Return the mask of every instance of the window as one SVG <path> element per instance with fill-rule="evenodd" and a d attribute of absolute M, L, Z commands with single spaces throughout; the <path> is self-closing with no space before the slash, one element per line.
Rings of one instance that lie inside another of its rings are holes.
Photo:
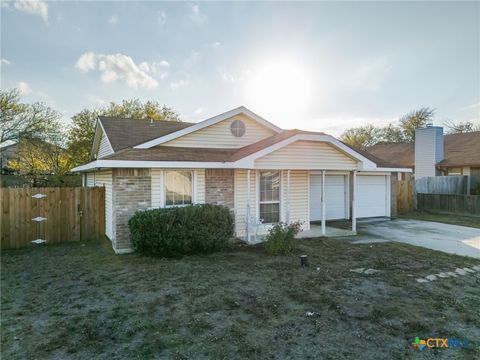
<path fill-rule="evenodd" d="M 240 137 L 244 135 L 246 130 L 245 125 L 242 120 L 234 120 L 231 124 L 231 133 L 236 137 Z"/>
<path fill-rule="evenodd" d="M 449 168 L 448 171 L 448 175 L 462 175 L 462 168 Z"/>
<path fill-rule="evenodd" d="M 168 206 L 177 206 L 188 205 L 192 204 L 193 184 L 193 176 L 192 171 L 167 171 L 165 178 L 165 190 L 166 188 L 165 205 Z"/>
<path fill-rule="evenodd" d="M 275 223 L 280 221 L 280 175 L 279 171 L 262 171 L 260 174 L 260 219 L 265 223 Z"/>

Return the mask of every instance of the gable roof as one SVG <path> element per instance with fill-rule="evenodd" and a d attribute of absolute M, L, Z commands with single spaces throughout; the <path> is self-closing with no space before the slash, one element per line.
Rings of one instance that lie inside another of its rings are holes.
<path fill-rule="evenodd" d="M 283 130 L 249 110 L 243 106 L 234 109 L 192 125 L 178 131 L 167 134 L 161 135 L 149 141 L 134 146 L 139 149 L 145 149 L 153 147 L 166 142 L 205 128 L 237 115 L 243 114 L 254 120 L 263 126 L 272 130 L 278 133 Z"/>
<path fill-rule="evenodd" d="M 158 121 L 143 120 L 137 119 L 128 119 L 124 118 L 99 116 L 99 120 L 103 128 L 112 147 L 115 152 L 139 144 L 186 128 L 195 124 L 193 123 L 186 122 L 166 121 L 162 120 Z"/>
<path fill-rule="evenodd" d="M 442 167 L 480 166 L 480 131 L 475 132 L 454 134 L 448 134 L 444 136 L 444 159 L 436 165 Z M 403 167 L 408 167 L 413 168 L 415 165 L 415 143 L 380 143 L 367 148 L 366 152 L 376 157 L 388 162 L 393 162 Z"/>
<path fill-rule="evenodd" d="M 232 163 L 249 158 L 251 162 L 256 158 L 267 154 L 292 142 L 300 140 L 309 141 L 324 141 L 330 143 L 349 156 L 365 163 L 367 167 L 375 166 L 375 161 L 373 156 L 362 153 L 357 150 L 347 146 L 334 138 L 321 132 L 313 132 L 294 129 L 292 130 L 286 130 L 247 146 L 237 149 L 207 148 L 157 146 L 145 149 L 140 149 L 135 147 L 124 149 L 101 159 L 104 160 L 147 161 L 178 161 L 201 162 L 215 162 Z M 398 166 L 383 161 L 379 161 L 378 167 L 383 167 L 394 168 Z"/>

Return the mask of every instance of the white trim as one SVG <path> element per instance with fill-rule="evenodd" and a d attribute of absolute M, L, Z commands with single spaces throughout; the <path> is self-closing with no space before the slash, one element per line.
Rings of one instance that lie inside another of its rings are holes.
<path fill-rule="evenodd" d="M 256 215 L 256 219 L 260 222 L 260 204 L 279 204 L 279 221 L 272 223 L 262 223 L 266 227 L 270 225 L 275 224 L 283 220 L 283 215 L 282 207 L 284 204 L 282 197 L 283 188 L 282 184 L 283 180 L 283 170 L 254 170 L 256 174 L 256 185 L 255 189 L 256 193 L 256 208 L 257 210 Z M 279 193 L 279 200 L 260 201 L 261 172 L 277 172 L 279 175 L 280 190 Z"/>
<path fill-rule="evenodd" d="M 411 173 L 414 171 L 410 168 L 390 168 L 378 167 L 374 170 L 367 170 L 370 171 L 389 172 L 400 172 Z"/>
<path fill-rule="evenodd" d="M 180 207 L 192 205 L 196 203 L 196 189 L 195 182 L 196 184 L 195 175 L 195 171 L 191 169 L 169 169 L 171 170 L 163 171 L 164 175 L 164 186 L 163 190 L 164 206 L 169 208 L 172 207 Z M 175 172 L 189 172 L 191 175 L 191 203 L 189 204 L 176 204 L 168 205 L 166 204 L 167 192 L 167 173 L 168 171 Z"/>
<path fill-rule="evenodd" d="M 326 211 L 325 192 L 326 187 L 325 184 L 326 180 L 325 175 L 325 171 L 322 171 L 321 194 L 321 206 L 322 210 L 321 227 L 321 232 L 323 236 L 326 234 Z"/>
<path fill-rule="evenodd" d="M 386 180 L 386 213 L 388 217 L 391 217 L 391 175 L 387 175 L 385 176 Z"/>
<path fill-rule="evenodd" d="M 97 153 L 94 154 L 94 151 L 95 146 L 97 138 L 97 133 L 98 124 L 100 124 L 100 127 L 103 134 L 105 134 L 108 144 L 110 148 L 111 154 L 115 153 L 112 146 L 108 136 L 99 117 L 98 116 L 96 123 L 95 134 L 90 155 L 90 159 L 92 159 L 95 154 L 94 160 L 95 158 L 96 160 L 98 156 L 98 149 L 97 148 Z M 98 139 L 98 147 L 100 146 L 101 142 L 101 136 L 100 134 L 100 139 Z"/>
<path fill-rule="evenodd" d="M 243 106 L 239 107 L 208 119 L 195 124 L 191 126 L 155 139 L 134 146 L 134 148 L 141 149 L 146 149 L 175 139 L 215 124 L 232 117 L 241 114 L 245 115 L 256 121 L 262 125 L 278 133 L 282 131 L 281 129 L 266 120 L 249 110 Z"/>
<path fill-rule="evenodd" d="M 357 185 L 356 187 L 357 180 L 356 182 L 357 171 L 353 171 L 352 184 L 352 214 L 351 218 L 352 226 L 352 232 L 356 232 L 357 228 L 356 223 L 356 195 Z"/>

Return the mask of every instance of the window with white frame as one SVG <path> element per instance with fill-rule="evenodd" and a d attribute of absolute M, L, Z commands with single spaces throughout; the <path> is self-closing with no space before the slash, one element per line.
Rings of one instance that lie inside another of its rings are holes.
<path fill-rule="evenodd" d="M 275 223 L 280 221 L 280 171 L 260 171 L 260 190 L 259 207 L 260 219 L 265 223 Z"/>
<path fill-rule="evenodd" d="M 179 206 L 188 205 L 192 204 L 193 200 L 193 171 L 174 170 L 170 171 L 170 170 L 165 172 L 165 206 Z"/>
<path fill-rule="evenodd" d="M 462 175 L 462 168 L 448 168 L 448 175 L 453 176 L 451 175 L 456 176 Z"/>

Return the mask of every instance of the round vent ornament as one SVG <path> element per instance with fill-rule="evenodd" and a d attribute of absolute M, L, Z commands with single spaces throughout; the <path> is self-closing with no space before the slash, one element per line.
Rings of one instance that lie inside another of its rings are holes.
<path fill-rule="evenodd" d="M 246 128 L 244 122 L 240 120 L 234 120 L 231 124 L 231 131 L 232 135 L 236 137 L 240 137 L 244 135 L 246 130 Z"/>

